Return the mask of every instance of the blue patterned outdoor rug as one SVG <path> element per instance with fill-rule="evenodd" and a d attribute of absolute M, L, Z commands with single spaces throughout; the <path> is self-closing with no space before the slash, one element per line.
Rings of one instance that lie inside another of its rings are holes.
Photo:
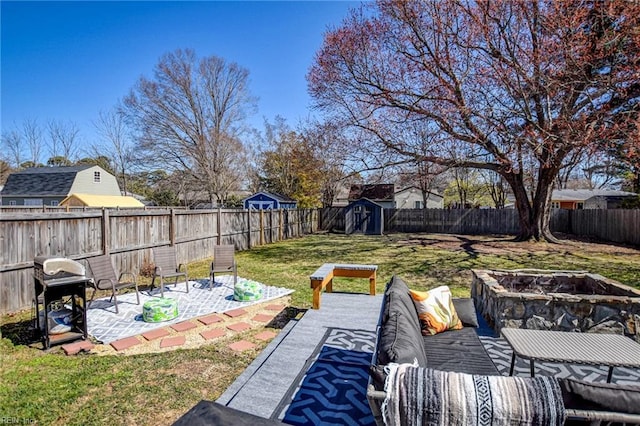
<path fill-rule="evenodd" d="M 209 280 L 189 281 L 189 293 L 186 292 L 185 282 L 180 282 L 177 286 L 165 284 L 164 297 L 177 300 L 178 306 L 178 317 L 169 321 L 158 323 L 147 323 L 142 320 L 142 310 L 144 302 L 151 299 L 160 297 L 160 289 L 156 287 L 151 295 L 146 291 L 140 291 L 140 305 L 136 304 L 135 292 L 128 293 L 117 296 L 119 311 L 116 315 L 113 303 L 109 302 L 109 297 L 94 300 L 87 311 L 88 333 L 97 340 L 105 344 L 128 337 L 144 333 L 154 329 L 213 313 L 223 313 L 230 310 L 241 308 L 279 298 L 292 293 L 291 289 L 264 285 L 263 299 L 252 302 L 240 302 L 233 300 L 233 294 L 234 288 L 232 275 L 222 275 L 218 277 L 211 291 L 207 287 Z"/>
<path fill-rule="evenodd" d="M 369 374 L 369 370 L 375 339 L 375 333 L 370 331 L 334 329 L 329 328 L 318 348 L 317 355 L 308 362 L 309 367 L 305 369 L 306 373 L 286 410 L 283 422 L 294 425 L 373 425 L 375 422 L 366 398 L 366 390 Z"/>

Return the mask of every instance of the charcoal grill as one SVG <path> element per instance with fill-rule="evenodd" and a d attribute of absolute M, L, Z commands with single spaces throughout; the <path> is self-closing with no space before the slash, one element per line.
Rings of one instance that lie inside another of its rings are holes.
<path fill-rule="evenodd" d="M 86 303 L 86 285 L 91 282 L 91 278 L 87 278 L 85 268 L 81 263 L 67 258 L 51 256 L 39 256 L 34 259 L 34 282 L 36 313 L 36 329 L 41 332 L 43 345 L 46 350 L 52 345 L 87 338 Z M 64 332 L 56 333 L 51 326 L 50 319 L 58 307 L 71 305 L 70 317 L 64 322 L 68 325 Z"/>

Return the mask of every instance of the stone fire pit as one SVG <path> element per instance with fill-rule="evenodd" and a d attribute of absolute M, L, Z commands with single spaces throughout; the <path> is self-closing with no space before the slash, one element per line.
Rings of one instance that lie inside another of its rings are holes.
<path fill-rule="evenodd" d="M 599 275 L 576 271 L 515 270 L 509 271 L 473 270 L 473 279 L 471 292 L 476 308 L 498 333 L 503 327 L 553 330 L 624 334 L 640 342 L 640 291 Z"/>

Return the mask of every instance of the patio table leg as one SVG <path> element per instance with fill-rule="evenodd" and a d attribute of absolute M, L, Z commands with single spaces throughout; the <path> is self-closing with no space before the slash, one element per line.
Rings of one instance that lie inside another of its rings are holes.
<path fill-rule="evenodd" d="M 512 356 L 510 370 L 509 375 L 512 376 L 513 376 L 514 369 L 516 357 L 515 351 L 514 353 L 513 351 Z"/>
<path fill-rule="evenodd" d="M 531 377 L 535 377 L 534 365 L 534 361 L 532 358 L 530 361 L 530 373 Z"/>
<path fill-rule="evenodd" d="M 607 383 L 611 383 L 612 376 L 613 372 L 613 366 L 610 366 L 608 372 L 607 379 Z"/>

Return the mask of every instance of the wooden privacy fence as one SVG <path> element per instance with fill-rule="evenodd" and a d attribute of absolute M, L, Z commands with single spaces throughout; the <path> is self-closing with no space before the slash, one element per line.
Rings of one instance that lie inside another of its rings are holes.
<path fill-rule="evenodd" d="M 515 209 L 384 209 L 384 232 L 417 232 L 477 235 L 486 234 L 517 234 L 519 230 L 518 214 Z M 619 209 L 603 210 L 590 209 L 584 210 L 553 209 L 551 214 L 550 225 L 552 232 L 558 232 L 580 236 L 594 237 L 604 241 L 636 245 L 640 245 L 640 210 L 623 210 Z M 326 231 L 345 232 L 345 217 L 343 208 L 323 208 L 319 215 L 319 228 Z"/>
<path fill-rule="evenodd" d="M 519 230 L 517 211 L 510 209 L 384 209 L 384 232 L 418 232 L 464 234 L 517 234 Z M 345 214 L 341 208 L 326 208 L 321 210 L 320 217 L 320 228 L 324 230 L 332 230 L 344 233 L 345 227 Z"/>
<path fill-rule="evenodd" d="M 318 211 L 309 209 L 260 211 L 250 210 L 105 210 L 100 211 L 55 213 L 0 213 L 0 314 L 12 312 L 31 306 L 33 297 L 33 258 L 38 255 L 54 255 L 82 261 L 86 258 L 103 254 L 111 254 L 116 270 L 138 272 L 143 265 L 152 262 L 151 248 L 173 244 L 176 248 L 179 262 L 190 262 L 213 257 L 213 246 L 220 244 L 234 244 L 237 250 L 244 250 L 255 246 L 293 238 L 317 231 Z"/>
<path fill-rule="evenodd" d="M 345 232 L 344 208 L 326 208 L 321 210 L 286 210 L 264 211 L 230 210 L 111 210 L 59 213 L 0 213 L 0 314 L 19 310 L 31 305 L 33 296 L 32 259 L 38 255 L 55 255 L 80 260 L 105 253 L 111 255 L 117 270 L 139 271 L 141 266 L 152 261 L 151 247 L 175 244 L 180 262 L 189 262 L 212 257 L 215 244 L 233 244 L 239 250 L 313 233 L 319 230 Z M 517 211 L 513 209 L 470 209 L 466 210 L 428 209 L 384 209 L 384 232 L 414 232 L 468 234 L 516 234 L 519 230 Z M 605 241 L 640 245 L 640 210 L 569 210 L 555 209 L 552 213 L 550 226 L 552 231 L 592 237 Z"/>

